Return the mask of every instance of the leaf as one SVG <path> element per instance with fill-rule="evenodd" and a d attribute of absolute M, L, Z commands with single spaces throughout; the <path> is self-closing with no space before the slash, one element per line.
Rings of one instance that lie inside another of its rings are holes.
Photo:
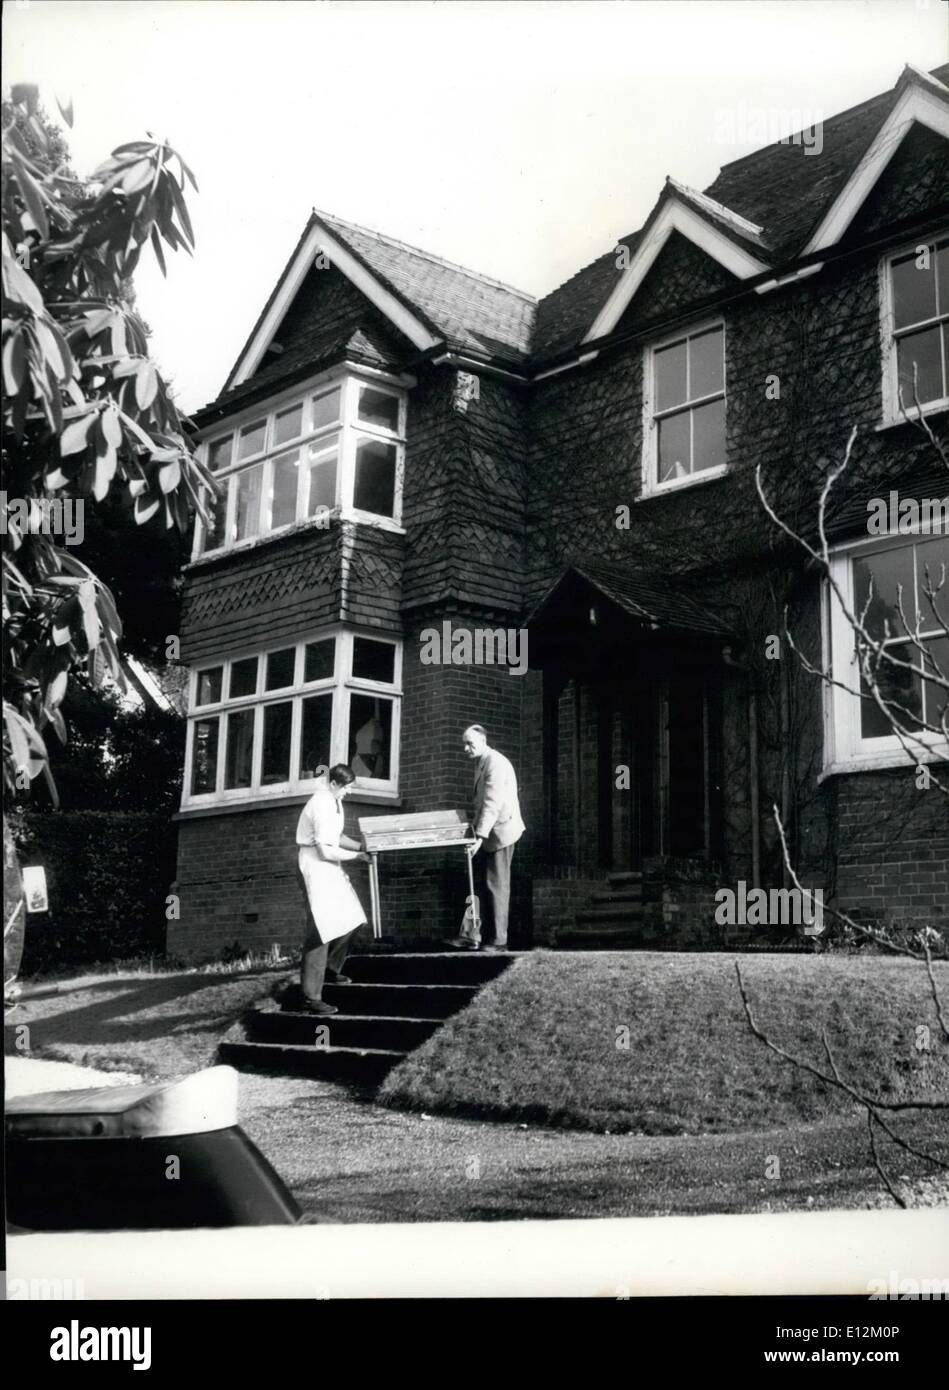
<path fill-rule="evenodd" d="M 58 108 L 66 123 L 71 129 L 73 125 L 74 114 L 71 96 L 65 94 L 61 95 L 57 93 L 55 97 Z"/>
<path fill-rule="evenodd" d="M 136 378 L 135 387 L 136 401 L 140 409 L 144 411 L 151 405 L 157 395 L 158 387 L 157 375 L 153 364 L 146 360 L 139 368 Z"/>
<path fill-rule="evenodd" d="M 154 170 L 151 161 L 147 159 L 143 159 L 131 165 L 121 178 L 121 186 L 126 195 L 131 195 L 141 191 L 151 182 Z"/>
<path fill-rule="evenodd" d="M 161 499 L 155 499 L 150 501 L 145 498 L 139 497 L 135 497 L 134 514 L 136 523 L 140 525 L 144 524 L 154 516 L 158 510 L 161 504 Z"/>
<path fill-rule="evenodd" d="M 4 389 L 8 395 L 15 395 L 22 387 L 26 370 L 26 353 L 21 332 L 16 327 L 7 337 L 3 345 L 3 375 Z"/>
<path fill-rule="evenodd" d="M 176 460 L 162 466 L 159 471 L 159 484 L 163 493 L 167 494 L 174 491 L 179 485 L 181 478 L 181 471 L 180 464 Z"/>
<path fill-rule="evenodd" d="M 60 452 L 63 458 L 80 452 L 87 446 L 89 433 L 97 418 L 98 412 L 93 410 L 84 416 L 69 422 L 63 431 L 60 441 Z"/>
<path fill-rule="evenodd" d="M 3 271 L 4 291 L 7 300 L 20 303 L 32 310 L 35 315 L 45 314 L 45 306 L 41 295 L 33 280 L 19 264 L 13 255 L 6 253 L 6 238 L 4 238 L 5 250 L 3 257 Z"/>
<path fill-rule="evenodd" d="M 53 678 L 47 690 L 45 701 L 48 710 L 55 710 L 61 703 L 66 693 L 68 681 L 68 673 L 65 669 L 59 671 Z"/>
<path fill-rule="evenodd" d="M 26 83 L 12 84 L 10 96 L 14 105 L 24 104 L 28 111 L 32 112 L 36 109 L 39 99 L 39 89 L 36 84 Z"/>
<path fill-rule="evenodd" d="M 122 431 L 117 409 L 112 404 L 103 412 L 101 422 L 103 435 L 106 441 L 112 448 L 116 449 L 122 444 Z"/>
<path fill-rule="evenodd" d="M 38 232 L 44 241 L 49 240 L 49 229 L 45 206 L 45 194 L 26 166 L 25 162 L 16 150 L 11 149 L 9 153 L 15 169 L 17 184 Z"/>
<path fill-rule="evenodd" d="M 163 277 L 167 277 L 167 268 L 161 244 L 161 239 L 156 226 L 152 226 L 150 237 L 154 252 Z"/>

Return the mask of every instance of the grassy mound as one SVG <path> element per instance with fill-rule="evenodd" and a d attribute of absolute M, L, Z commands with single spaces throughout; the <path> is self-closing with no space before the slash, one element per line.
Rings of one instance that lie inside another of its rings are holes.
<path fill-rule="evenodd" d="M 850 1113 L 854 1104 L 842 1093 L 779 1058 L 749 1031 L 738 991 L 734 956 L 649 953 L 540 953 L 522 957 L 390 1074 L 379 1093 L 384 1102 L 405 1107 L 645 1134 L 697 1134 L 780 1127 Z M 844 1080 L 880 1099 L 949 1098 L 949 1046 L 942 1040 L 925 969 L 906 959 L 777 955 L 739 958 L 755 1020 L 779 1046 L 827 1071 L 822 1028 Z M 934 966 L 943 1000 L 949 990 L 949 965 Z"/>

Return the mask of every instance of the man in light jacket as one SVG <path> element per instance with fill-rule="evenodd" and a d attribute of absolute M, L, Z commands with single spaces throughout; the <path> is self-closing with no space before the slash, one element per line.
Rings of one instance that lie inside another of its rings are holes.
<path fill-rule="evenodd" d="M 482 725 L 475 724 L 463 731 L 464 754 L 475 763 L 473 830 L 477 842 L 471 851 L 475 855 L 483 851 L 486 894 L 483 950 L 502 951 L 507 949 L 508 922 L 512 860 L 516 843 L 524 833 L 525 827 L 520 811 L 515 770 L 506 756 L 488 745 L 486 732 Z"/>

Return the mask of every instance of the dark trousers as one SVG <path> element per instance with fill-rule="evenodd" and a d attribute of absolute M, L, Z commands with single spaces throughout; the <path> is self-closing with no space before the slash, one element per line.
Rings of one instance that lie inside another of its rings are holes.
<path fill-rule="evenodd" d="M 341 971 L 351 947 L 352 940 L 359 928 L 353 930 L 329 943 L 322 943 L 310 921 L 304 941 L 301 960 L 301 988 L 306 1000 L 313 1002 L 320 1001 L 327 967 L 337 973 Z"/>
<path fill-rule="evenodd" d="M 507 946 L 508 924 L 510 896 L 511 868 L 515 845 L 513 844 L 493 851 L 481 850 L 474 860 L 476 865 L 479 859 L 483 860 L 484 891 L 481 895 L 482 921 L 482 942 L 503 948 Z"/>

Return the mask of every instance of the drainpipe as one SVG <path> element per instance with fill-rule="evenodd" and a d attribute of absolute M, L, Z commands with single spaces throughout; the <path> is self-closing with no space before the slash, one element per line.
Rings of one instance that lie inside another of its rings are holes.
<path fill-rule="evenodd" d="M 721 653 L 726 666 L 744 673 L 748 681 L 749 795 L 751 826 L 752 888 L 760 886 L 760 837 L 759 804 L 758 727 L 757 695 L 753 685 L 751 667 L 733 657 L 731 647 L 725 647 Z"/>

